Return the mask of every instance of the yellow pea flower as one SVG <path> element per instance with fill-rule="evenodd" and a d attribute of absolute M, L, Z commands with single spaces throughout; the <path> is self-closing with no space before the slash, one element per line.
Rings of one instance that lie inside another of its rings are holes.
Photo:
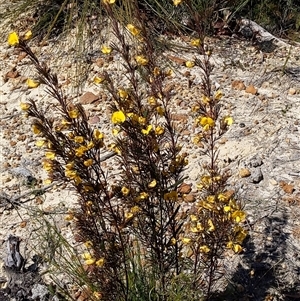
<path fill-rule="evenodd" d="M 52 160 L 55 158 L 56 154 L 53 152 L 46 152 L 45 155 L 46 158 Z"/>
<path fill-rule="evenodd" d="M 31 105 L 29 103 L 25 103 L 21 102 L 20 104 L 20 108 L 25 111 L 27 111 L 30 107 Z"/>
<path fill-rule="evenodd" d="M 24 40 L 29 40 L 32 36 L 32 32 L 33 31 L 29 30 L 25 33 L 24 38 Z"/>
<path fill-rule="evenodd" d="M 224 123 L 228 125 L 228 126 L 232 125 L 234 121 L 232 117 L 228 116 L 227 116 L 225 117 L 224 118 Z"/>
<path fill-rule="evenodd" d="M 101 258 L 96 261 L 96 265 L 99 267 L 102 267 L 104 265 L 105 261 L 105 259 L 103 258 Z"/>
<path fill-rule="evenodd" d="M 131 212 L 125 212 L 125 214 L 124 215 L 127 220 L 131 219 L 132 217 L 133 219 L 134 214 Z"/>
<path fill-rule="evenodd" d="M 196 222 L 198 219 L 199 218 L 195 215 L 190 215 L 190 218 L 192 222 Z"/>
<path fill-rule="evenodd" d="M 211 100 L 210 98 L 204 95 L 202 97 L 202 101 L 204 104 L 208 104 Z"/>
<path fill-rule="evenodd" d="M 35 124 L 32 126 L 32 129 L 33 133 L 37 135 L 41 133 L 41 130 L 39 126 Z"/>
<path fill-rule="evenodd" d="M 201 117 L 200 121 L 200 125 L 202 126 L 204 131 L 208 131 L 211 127 L 214 127 L 215 123 L 213 119 L 210 117 Z"/>
<path fill-rule="evenodd" d="M 67 215 L 66 214 L 65 219 L 66 221 L 70 221 L 74 219 L 74 215 L 71 213 Z"/>
<path fill-rule="evenodd" d="M 239 253 L 243 251 L 243 247 L 242 249 L 241 245 L 237 244 L 234 244 L 233 247 L 233 249 L 235 253 Z"/>
<path fill-rule="evenodd" d="M 177 6 L 182 3 L 182 0 L 173 0 L 173 4 L 176 6 Z"/>
<path fill-rule="evenodd" d="M 93 141 L 92 141 L 88 142 L 88 144 L 86 146 L 87 150 L 88 150 L 92 149 L 95 145 Z"/>
<path fill-rule="evenodd" d="M 160 74 L 160 69 L 157 67 L 155 67 L 153 71 L 153 73 L 156 77 L 157 76 Z"/>
<path fill-rule="evenodd" d="M 158 135 L 162 135 L 164 132 L 164 128 L 160 126 L 157 126 L 155 129 L 155 134 Z"/>
<path fill-rule="evenodd" d="M 99 84 L 103 82 L 104 80 L 104 78 L 102 77 L 95 76 L 93 80 L 93 81 L 95 84 Z"/>
<path fill-rule="evenodd" d="M 87 265 L 91 265 L 95 263 L 96 261 L 96 259 L 94 258 L 89 259 L 85 260 L 85 264 Z"/>
<path fill-rule="evenodd" d="M 177 241 L 176 238 L 172 237 L 170 241 L 172 245 L 175 245 Z"/>
<path fill-rule="evenodd" d="M 82 157 L 84 154 L 88 149 L 84 146 L 80 146 L 79 148 L 75 149 L 75 156 L 80 157 Z"/>
<path fill-rule="evenodd" d="M 123 186 L 121 190 L 122 194 L 125 196 L 126 196 L 130 193 L 130 189 L 124 186 Z"/>
<path fill-rule="evenodd" d="M 192 46 L 196 46 L 196 47 L 200 46 L 201 42 L 200 39 L 192 39 L 190 43 L 191 43 Z"/>
<path fill-rule="evenodd" d="M 78 110 L 75 109 L 70 111 L 69 110 L 68 114 L 70 118 L 74 119 L 78 118 L 79 114 Z"/>
<path fill-rule="evenodd" d="M 205 253 L 209 253 L 210 252 L 210 248 L 206 245 L 202 246 L 198 249 L 200 249 L 200 252 Z"/>
<path fill-rule="evenodd" d="M 141 31 L 132 24 L 128 24 L 126 27 L 130 32 L 133 36 L 135 36 L 139 35 Z"/>
<path fill-rule="evenodd" d="M 135 59 L 138 65 L 144 66 L 148 64 L 149 60 L 143 55 L 139 55 L 135 56 Z"/>
<path fill-rule="evenodd" d="M 44 180 L 43 179 L 43 184 L 46 185 L 48 185 L 52 183 L 53 181 L 54 180 L 48 178 Z"/>
<path fill-rule="evenodd" d="M 163 107 L 160 106 L 156 108 L 157 112 L 160 116 L 163 116 L 165 111 L 163 108 Z"/>
<path fill-rule="evenodd" d="M 101 52 L 104 54 L 110 54 L 112 52 L 112 48 L 108 46 L 104 45 L 101 47 Z"/>
<path fill-rule="evenodd" d="M 186 61 L 185 65 L 187 66 L 185 67 L 192 68 L 195 66 L 195 62 L 191 61 Z"/>
<path fill-rule="evenodd" d="M 149 134 L 153 127 L 152 125 L 148 125 L 146 129 L 143 129 L 141 130 L 142 134 L 147 135 Z"/>
<path fill-rule="evenodd" d="M 37 140 L 39 141 L 35 141 L 37 142 L 35 143 L 37 147 L 43 147 L 41 146 L 45 145 L 46 141 L 44 140 Z"/>
<path fill-rule="evenodd" d="M 211 219 L 209 219 L 208 222 L 208 227 L 209 225 L 208 232 L 213 232 L 215 229 L 215 227 Z"/>
<path fill-rule="evenodd" d="M 93 165 L 93 159 L 87 159 L 89 160 L 86 160 L 82 163 L 87 167 L 89 167 Z"/>
<path fill-rule="evenodd" d="M 84 141 L 84 137 L 82 136 L 75 136 L 74 139 L 75 142 L 78 143 L 83 143 Z"/>
<path fill-rule="evenodd" d="M 223 96 L 223 93 L 219 90 L 217 91 L 216 92 L 214 96 L 214 97 L 216 100 L 220 100 Z"/>
<path fill-rule="evenodd" d="M 157 181 L 155 179 L 151 181 L 148 185 L 149 188 L 153 188 L 157 185 Z"/>
<path fill-rule="evenodd" d="M 139 124 L 144 125 L 146 124 L 146 118 L 145 118 L 141 116 L 139 116 L 138 119 Z"/>
<path fill-rule="evenodd" d="M 115 136 L 117 136 L 120 131 L 120 129 L 115 128 L 113 129 L 112 130 L 112 134 Z"/>
<path fill-rule="evenodd" d="M 29 88 L 35 88 L 39 86 L 40 84 L 39 82 L 29 78 L 26 80 L 26 83 Z"/>
<path fill-rule="evenodd" d="M 111 117 L 112 123 L 116 124 L 121 123 L 123 123 L 126 119 L 126 118 L 125 114 L 121 111 L 117 111 L 112 114 L 112 119 Z"/>
<path fill-rule="evenodd" d="M 141 192 L 139 196 L 139 198 L 143 200 L 149 197 L 149 194 L 145 192 Z"/>
<path fill-rule="evenodd" d="M 155 97 L 154 96 L 150 96 L 148 99 L 148 104 L 153 106 L 157 105 L 157 101 Z"/>
<path fill-rule="evenodd" d="M 92 248 L 93 244 L 92 241 L 86 241 L 84 244 L 86 248 Z"/>
<path fill-rule="evenodd" d="M 183 244 L 187 244 L 191 243 L 192 239 L 191 241 L 191 238 L 184 237 L 184 238 L 181 239 L 181 240 Z"/>
<path fill-rule="evenodd" d="M 52 160 L 44 160 L 43 159 L 42 164 L 43 169 L 47 171 L 48 172 L 52 171 L 53 167 L 53 165 L 51 161 Z"/>
<path fill-rule="evenodd" d="M 103 3 L 106 4 L 114 4 L 115 2 L 115 0 L 103 0 Z"/>
<path fill-rule="evenodd" d="M 118 96 L 119 94 L 120 98 L 123 98 L 124 99 L 128 97 L 128 92 L 126 90 L 120 89 L 118 91 Z"/>
<path fill-rule="evenodd" d="M 96 128 L 93 132 L 93 136 L 96 140 L 100 140 L 104 138 L 104 134 L 97 129 Z"/>
<path fill-rule="evenodd" d="M 238 211 L 233 212 L 231 216 L 237 223 L 241 222 L 245 220 L 246 216 L 245 212 L 240 210 L 236 210 Z"/>
<path fill-rule="evenodd" d="M 19 38 L 17 33 L 15 32 L 13 32 L 9 34 L 8 39 L 8 44 L 11 46 L 15 46 L 19 44 Z"/>

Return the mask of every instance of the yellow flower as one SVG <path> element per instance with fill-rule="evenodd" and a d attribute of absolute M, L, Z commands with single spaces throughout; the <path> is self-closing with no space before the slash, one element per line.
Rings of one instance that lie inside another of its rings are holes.
<path fill-rule="evenodd" d="M 242 249 L 241 245 L 237 244 L 234 244 L 233 247 L 233 249 L 235 253 L 239 253 L 243 251 L 243 247 Z"/>
<path fill-rule="evenodd" d="M 182 3 L 182 0 L 173 0 L 173 4 L 176 6 L 177 6 Z"/>
<path fill-rule="evenodd" d="M 191 43 L 192 46 L 196 46 L 196 47 L 200 46 L 201 42 L 200 39 L 192 39 L 190 43 Z"/>
<path fill-rule="evenodd" d="M 178 193 L 175 191 L 170 191 L 169 193 L 165 193 L 164 196 L 164 200 L 169 201 L 167 200 L 173 201 L 177 201 L 178 199 Z"/>
<path fill-rule="evenodd" d="M 148 64 L 149 60 L 143 55 L 137 55 L 139 56 L 135 56 L 135 59 L 138 65 L 144 66 Z"/>
<path fill-rule="evenodd" d="M 191 238 L 189 238 L 185 237 L 181 239 L 183 244 L 189 244 L 191 242 Z"/>
<path fill-rule="evenodd" d="M 96 265 L 99 267 L 102 267 L 104 265 L 105 261 L 105 259 L 103 258 L 101 258 L 96 261 Z"/>
<path fill-rule="evenodd" d="M 210 248 L 206 245 L 200 247 L 200 252 L 205 253 L 209 253 L 210 252 Z"/>
<path fill-rule="evenodd" d="M 214 127 L 215 123 L 213 119 L 210 117 L 201 117 L 200 121 L 200 125 L 202 126 L 204 131 L 206 131 L 210 129 L 212 127 Z"/>
<path fill-rule="evenodd" d="M 120 89 L 118 91 L 118 96 L 119 94 L 120 98 L 123 98 L 124 99 L 128 97 L 128 92 L 126 90 Z"/>
<path fill-rule="evenodd" d="M 104 134 L 97 129 L 96 128 L 93 132 L 93 136 L 96 140 L 100 140 L 104 138 Z"/>
<path fill-rule="evenodd" d="M 186 61 L 185 65 L 187 66 L 185 67 L 192 68 L 195 66 L 195 63 L 192 61 Z"/>
<path fill-rule="evenodd" d="M 139 198 L 143 200 L 144 199 L 148 198 L 149 194 L 148 196 L 148 193 L 144 192 L 141 192 Z"/>
<path fill-rule="evenodd" d="M 69 125 L 72 123 L 70 122 L 65 119 L 64 118 L 61 122 L 61 124 L 64 126 Z"/>
<path fill-rule="evenodd" d="M 93 159 L 87 159 L 89 160 L 86 160 L 82 163 L 87 167 L 94 165 L 93 164 Z"/>
<path fill-rule="evenodd" d="M 39 82 L 29 78 L 26 80 L 26 83 L 29 88 L 35 88 L 39 86 L 40 84 Z"/>
<path fill-rule="evenodd" d="M 86 145 L 87 150 L 88 150 L 92 149 L 95 145 L 93 141 L 89 141 L 91 142 L 88 142 L 87 147 Z"/>
<path fill-rule="evenodd" d="M 77 175 L 77 172 L 73 170 L 65 170 L 65 176 L 72 179 L 75 179 Z"/>
<path fill-rule="evenodd" d="M 75 149 L 75 155 L 78 157 L 82 157 L 84 154 L 88 149 L 84 146 L 80 146 L 79 148 Z"/>
<path fill-rule="evenodd" d="M 114 136 L 118 135 L 118 134 L 120 131 L 120 129 L 114 128 L 113 130 L 112 128 L 112 133 Z"/>
<path fill-rule="evenodd" d="M 130 189 L 124 186 L 123 186 L 121 190 L 122 194 L 125 196 L 126 196 L 130 193 Z"/>
<path fill-rule="evenodd" d="M 87 265 L 91 265 L 95 263 L 96 261 L 96 259 L 94 258 L 89 259 L 85 260 L 85 264 Z"/>
<path fill-rule="evenodd" d="M 146 118 L 145 118 L 141 116 L 139 116 L 138 119 L 139 124 L 144 125 L 146 124 Z"/>
<path fill-rule="evenodd" d="M 165 111 L 161 106 L 158 106 L 156 109 L 158 114 L 161 116 L 163 116 Z"/>
<path fill-rule="evenodd" d="M 70 118 L 74 119 L 78 118 L 79 113 L 78 110 L 75 109 L 70 111 L 69 110 L 68 114 Z"/>
<path fill-rule="evenodd" d="M 92 248 L 93 244 L 92 241 L 86 241 L 84 244 L 86 248 Z"/>
<path fill-rule="evenodd" d="M 153 188 L 157 185 L 157 181 L 155 179 L 151 181 L 148 185 L 149 188 Z"/>
<path fill-rule="evenodd" d="M 224 123 L 229 126 L 233 124 L 234 121 L 232 117 L 228 116 L 226 117 L 224 117 Z"/>
<path fill-rule="evenodd" d="M 146 129 L 143 129 L 141 130 L 142 134 L 147 135 L 149 134 L 153 127 L 152 125 L 148 125 Z"/>
<path fill-rule="evenodd" d="M 35 124 L 32 126 L 32 130 L 34 134 L 40 134 L 41 132 L 41 130 L 39 126 Z"/>
<path fill-rule="evenodd" d="M 160 126 L 157 126 L 155 129 L 155 134 L 158 135 L 162 135 L 164 132 L 164 128 Z"/>
<path fill-rule="evenodd" d="M 230 212 L 231 211 L 231 207 L 229 206 L 224 206 L 223 208 L 224 212 Z"/>
<path fill-rule="evenodd" d="M 198 219 L 199 218 L 195 215 L 190 215 L 190 218 L 192 222 L 196 222 Z"/>
<path fill-rule="evenodd" d="M 30 107 L 31 105 L 29 103 L 25 103 L 21 102 L 20 104 L 20 108 L 25 111 L 27 111 Z"/>
<path fill-rule="evenodd" d="M 126 119 L 126 118 L 125 114 L 121 111 L 117 111 L 112 114 L 112 119 L 111 117 L 112 123 L 116 124 L 121 123 L 123 123 Z"/>
<path fill-rule="evenodd" d="M 95 76 L 93 80 L 93 81 L 95 84 L 99 84 L 103 82 L 104 80 L 104 78 L 102 77 Z"/>
<path fill-rule="evenodd" d="M 160 74 L 160 69 L 157 67 L 155 67 L 153 71 L 153 73 L 156 77 L 157 76 Z"/>
<path fill-rule="evenodd" d="M 74 139 L 75 142 L 78 143 L 83 143 L 84 141 L 84 137 L 82 136 L 75 136 Z"/>
<path fill-rule="evenodd" d="M 108 46 L 104 45 L 101 47 L 101 52 L 104 54 L 110 54 L 112 50 L 112 48 Z"/>
<path fill-rule="evenodd" d="M 176 238 L 172 237 L 171 240 L 170 240 L 172 245 L 175 245 L 177 241 Z"/>
<path fill-rule="evenodd" d="M 43 184 L 46 185 L 48 185 L 52 183 L 53 182 L 52 179 L 46 178 L 48 179 L 43 180 Z"/>
<path fill-rule="evenodd" d="M 106 4 L 114 4 L 115 2 L 115 0 L 103 0 L 103 3 Z"/>
<path fill-rule="evenodd" d="M 65 219 L 66 221 L 70 221 L 74 219 L 74 215 L 71 213 L 67 215 L 66 214 Z"/>
<path fill-rule="evenodd" d="M 132 24 L 129 24 L 126 26 L 127 28 L 133 36 L 137 36 L 141 31 Z"/>
<path fill-rule="evenodd" d="M 55 158 L 56 154 L 53 152 L 46 152 L 45 155 L 46 158 L 52 160 Z"/>
<path fill-rule="evenodd" d="M 130 211 L 131 213 L 135 214 L 141 211 L 140 207 L 139 206 L 135 206 L 131 208 Z"/>
<path fill-rule="evenodd" d="M 153 106 L 157 105 L 157 101 L 155 97 L 154 96 L 150 96 L 148 99 L 148 104 Z"/>
<path fill-rule="evenodd" d="M 17 33 L 15 32 L 13 32 L 9 34 L 8 39 L 8 44 L 11 46 L 15 46 L 19 44 L 19 38 Z"/>
<path fill-rule="evenodd" d="M 53 165 L 51 161 L 52 160 L 44 160 L 43 159 L 42 164 L 43 169 L 47 171 L 48 172 L 52 171 L 53 167 Z"/>
<path fill-rule="evenodd" d="M 66 170 L 72 170 L 74 167 L 74 162 L 70 162 L 66 164 L 65 167 Z"/>
<path fill-rule="evenodd" d="M 211 219 L 208 220 L 208 225 L 209 227 L 208 232 L 213 232 L 215 229 L 215 227 Z"/>
<path fill-rule="evenodd" d="M 46 141 L 44 140 L 38 140 L 37 142 L 36 140 L 36 144 L 35 142 L 36 146 L 41 147 L 44 145 L 45 145 Z"/>
<path fill-rule="evenodd" d="M 29 40 L 32 36 L 32 32 L 33 31 L 29 30 L 25 33 L 24 38 L 24 40 Z"/>
<path fill-rule="evenodd" d="M 131 212 L 125 212 L 125 214 L 124 215 L 127 220 L 133 218 L 134 214 Z"/>
<path fill-rule="evenodd" d="M 223 94 L 219 89 L 215 94 L 214 97 L 216 100 L 220 100 L 222 98 Z"/>
<path fill-rule="evenodd" d="M 204 95 L 202 97 L 202 102 L 205 104 L 207 104 L 211 101 L 210 98 Z"/>
<path fill-rule="evenodd" d="M 233 220 L 234 219 L 237 223 L 244 221 L 246 217 L 246 215 L 244 211 L 238 210 L 234 212 L 233 212 L 231 216 Z"/>
<path fill-rule="evenodd" d="M 213 195 L 208 195 L 210 196 L 207 196 L 206 200 L 208 201 L 206 202 L 213 203 L 215 202 L 215 196 Z"/>

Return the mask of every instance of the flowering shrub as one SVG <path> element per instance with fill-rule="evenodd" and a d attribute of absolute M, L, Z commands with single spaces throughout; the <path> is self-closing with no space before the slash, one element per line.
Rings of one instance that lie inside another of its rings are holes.
<path fill-rule="evenodd" d="M 203 93 L 193 111 L 198 132 L 194 140 L 203 143 L 204 147 L 198 151 L 207 162 L 203 162 L 203 173 L 197 186 L 199 193 L 196 200 L 187 212 L 182 208 L 183 198 L 178 189 L 183 182 L 183 170 L 188 163 L 187 154 L 182 153 L 178 140 L 180 134 L 175 128 L 170 109 L 172 90 L 165 87 L 165 81 L 171 74 L 170 70 L 162 67 L 139 8 L 133 4 L 135 13 L 132 22 L 126 26 L 125 32 L 115 17 L 118 9 L 114 2 L 105 0 L 104 5 L 111 22 L 113 32 L 119 43 L 101 47 L 103 53 L 120 53 L 129 85 L 120 89 L 107 71 L 94 78 L 94 83 L 103 85 L 112 95 L 111 118 L 115 139 L 109 150 L 105 145 L 103 133 L 89 124 L 87 116 L 82 106 L 68 101 L 59 86 L 56 74 L 52 73 L 46 64 L 40 62 L 25 41 L 14 32 L 9 35 L 8 44 L 20 48 L 28 54 L 40 76 L 39 82 L 47 87 L 47 91 L 59 103 L 54 108 L 59 118 L 55 121 L 32 100 L 20 105 L 33 122 L 32 129 L 38 138 L 37 143 L 46 153 L 41 165 L 48 173 L 47 182 L 63 180 L 76 190 L 78 197 L 78 207 L 66 217 L 74 222 L 78 234 L 77 239 L 84 243 L 86 250 L 82 255 L 82 261 L 85 266 L 80 275 L 74 273 L 73 278 L 89 279 L 90 300 L 178 300 L 180 295 L 189 300 L 198 300 L 203 296 L 210 298 L 215 283 L 218 263 L 226 248 L 231 248 L 237 253 L 242 251 L 242 243 L 247 234 L 241 223 L 245 220 L 245 213 L 231 191 L 226 189 L 228 175 L 218 168 L 217 141 L 234 121 L 230 116 L 221 116 L 222 91 L 212 91 L 210 79 L 212 68 L 210 61 L 211 52 L 204 48 L 204 34 L 199 24 L 197 34 L 191 40 L 191 44 L 199 54 L 195 60 L 185 62 L 188 68 L 200 67 L 203 71 L 202 86 Z M 117 184 L 110 183 L 110 176 L 100 163 L 113 156 L 119 165 L 121 178 Z M 174 1 L 174 6 L 187 5 L 187 9 L 193 9 L 189 1 Z"/>

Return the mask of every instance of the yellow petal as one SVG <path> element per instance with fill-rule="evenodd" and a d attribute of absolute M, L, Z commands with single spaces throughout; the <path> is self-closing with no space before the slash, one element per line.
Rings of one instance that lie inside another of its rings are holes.
<path fill-rule="evenodd" d="M 24 40 L 29 40 L 32 36 L 32 32 L 33 31 L 29 30 L 25 33 L 24 38 Z"/>
<path fill-rule="evenodd" d="M 20 104 L 20 108 L 25 111 L 29 109 L 31 105 L 29 103 L 25 103 L 21 102 Z"/>
<path fill-rule="evenodd" d="M 210 252 L 210 248 L 207 246 L 205 245 L 200 247 L 200 252 L 205 253 L 209 253 Z"/>
<path fill-rule="evenodd" d="M 56 154 L 53 152 L 46 152 L 45 155 L 46 158 L 51 160 L 55 158 Z"/>
<path fill-rule="evenodd" d="M 151 181 L 148 185 L 149 188 L 153 188 L 157 185 L 157 181 L 155 179 Z"/>
<path fill-rule="evenodd" d="M 103 82 L 104 80 L 104 78 L 102 77 L 95 76 L 93 80 L 94 83 L 99 84 Z"/>
<path fill-rule="evenodd" d="M 200 39 L 192 39 L 191 41 L 191 45 L 194 46 L 198 47 L 201 43 Z"/>
<path fill-rule="evenodd" d="M 243 247 L 242 249 L 241 245 L 237 244 L 234 244 L 233 247 L 233 249 L 235 253 L 239 253 L 243 251 Z"/>
<path fill-rule="evenodd" d="M 125 187 L 122 187 L 121 191 L 124 196 L 127 196 L 129 194 L 130 190 L 130 189 L 124 186 Z"/>
<path fill-rule="evenodd" d="M 105 261 L 105 259 L 103 258 L 101 258 L 96 261 L 96 265 L 99 267 L 102 267 L 104 265 Z"/>
<path fill-rule="evenodd" d="M 186 61 L 185 65 L 187 66 L 185 67 L 192 68 L 195 66 L 195 63 L 192 61 Z"/>
<path fill-rule="evenodd" d="M 143 55 L 137 55 L 139 56 L 135 56 L 135 59 L 138 65 L 144 66 L 148 64 L 149 60 Z"/>
<path fill-rule="evenodd" d="M 15 46 L 19 44 L 19 38 L 17 33 L 15 32 L 13 32 L 9 34 L 8 39 L 8 44 L 11 46 Z"/>
<path fill-rule="evenodd" d="M 105 54 L 110 54 L 112 50 L 112 48 L 108 46 L 104 45 L 103 45 L 101 49 L 102 53 Z"/>
<path fill-rule="evenodd" d="M 38 87 L 40 83 L 32 79 L 28 78 L 26 81 L 27 86 L 30 88 L 34 88 Z"/>
<path fill-rule="evenodd" d="M 136 28 L 133 24 L 129 24 L 126 26 L 127 28 L 133 36 L 135 36 L 139 34 L 140 32 L 140 30 Z"/>
<path fill-rule="evenodd" d="M 85 166 L 88 167 L 93 165 L 93 159 L 87 159 L 89 160 L 85 160 L 84 163 Z"/>
<path fill-rule="evenodd" d="M 113 113 L 111 119 L 113 124 L 114 122 L 114 124 L 123 123 L 126 119 L 126 118 L 125 114 L 121 111 L 117 111 Z"/>

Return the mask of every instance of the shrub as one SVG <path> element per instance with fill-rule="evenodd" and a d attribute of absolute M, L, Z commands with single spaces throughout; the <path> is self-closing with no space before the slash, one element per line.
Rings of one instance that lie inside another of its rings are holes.
<path fill-rule="evenodd" d="M 41 164 L 48 173 L 48 182 L 62 180 L 75 190 L 78 197 L 78 205 L 67 219 L 74 219 L 77 240 L 85 245 L 81 260 L 82 267 L 69 269 L 76 283 L 85 286 L 91 300 L 180 300 L 184 297 L 189 300 L 209 299 L 217 279 L 218 263 L 226 248 L 231 248 L 237 253 L 242 251 L 241 245 L 247 234 L 241 223 L 246 219 L 240 203 L 227 188 L 228 174 L 221 171 L 218 165 L 217 141 L 225 133 L 234 120 L 229 116 L 221 116 L 222 91 L 213 91 L 210 79 L 212 68 L 210 63 L 211 51 L 204 44 L 206 29 L 192 1 L 173 1 L 178 6 L 186 5 L 184 9 L 194 16 L 196 32 L 190 40 L 192 46 L 198 54 L 196 59 L 185 63 L 187 68 L 199 67 L 202 71 L 202 94 L 193 110 L 198 131 L 196 140 L 205 146 L 199 152 L 202 156 L 203 174 L 199 180 L 197 200 L 185 211 L 182 205 L 186 197 L 180 193 L 180 186 L 183 182 L 183 170 L 188 163 L 187 154 L 182 153 L 177 129 L 171 115 L 170 104 L 174 91 L 167 84 L 171 71 L 163 66 L 144 18 L 136 2 L 131 3 L 131 22 L 124 28 L 117 18 L 123 8 L 117 5 L 111 0 L 104 0 L 104 4 L 116 41 L 101 51 L 118 53 L 122 59 L 127 86 L 120 88 L 107 71 L 95 77 L 94 82 L 102 85 L 111 93 L 111 119 L 116 137 L 108 150 L 106 146 L 104 134 L 90 125 L 85 111 L 81 105 L 67 100 L 60 87 L 56 76 L 45 63 L 41 63 L 24 40 L 15 33 L 9 35 L 9 44 L 17 46 L 28 54 L 48 92 L 58 103 L 50 108 L 59 116 L 55 120 L 32 99 L 20 105 L 33 122 L 32 130 L 40 139 L 38 144 L 45 149 L 45 157 Z M 117 183 L 113 182 L 101 162 L 113 156 L 118 164 L 120 177 Z M 62 243 L 62 248 L 67 245 L 67 252 L 71 252 L 68 244 Z"/>

